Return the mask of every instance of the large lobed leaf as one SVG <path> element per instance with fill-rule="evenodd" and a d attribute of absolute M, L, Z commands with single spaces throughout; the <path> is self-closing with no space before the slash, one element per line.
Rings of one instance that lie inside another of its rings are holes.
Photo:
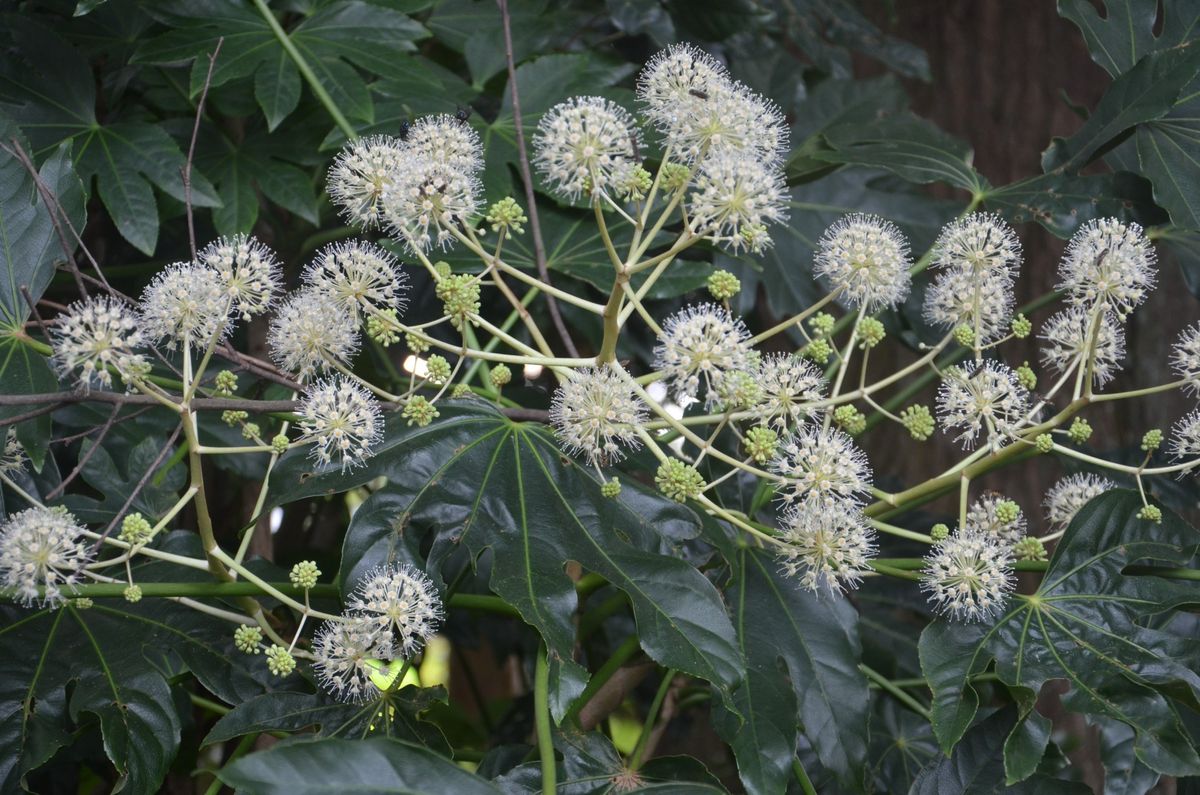
<path fill-rule="evenodd" d="M 975 716 L 979 699 L 969 680 L 995 662 L 995 672 L 1022 705 L 1022 716 L 1005 747 L 1005 769 L 1011 783 L 1032 772 L 1030 739 L 1041 731 L 1032 701 L 1046 680 L 1063 679 L 1072 686 L 1065 702 L 1070 709 L 1119 721 L 1133 728 L 1136 759 L 1165 775 L 1200 775 L 1200 758 L 1182 726 L 1171 696 L 1196 698 L 1200 691 L 1200 654 L 1193 640 L 1156 623 L 1156 617 L 1169 609 L 1198 599 L 1194 585 L 1155 576 L 1122 574 L 1125 567 L 1136 564 L 1186 566 L 1196 553 L 1200 534 L 1174 514 L 1165 511 L 1161 525 L 1154 526 L 1136 517 L 1142 502 L 1134 491 L 1113 491 L 1092 501 L 1075 517 L 1057 548 L 1041 584 L 1034 595 L 1015 597 L 999 620 L 985 624 L 960 624 L 938 619 L 923 632 L 920 642 L 921 665 L 933 692 L 933 726 L 942 748 L 948 751 L 960 740 Z M 1044 749 L 1045 737 L 1036 740 Z"/>

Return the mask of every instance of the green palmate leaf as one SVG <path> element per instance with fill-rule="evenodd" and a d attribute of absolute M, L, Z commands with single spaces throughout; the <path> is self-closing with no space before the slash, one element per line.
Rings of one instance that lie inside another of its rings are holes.
<path fill-rule="evenodd" d="M 784 576 L 776 560 L 764 550 L 741 549 L 734 564 L 734 577 L 728 592 L 740 644 L 747 661 L 748 682 L 733 697 L 745 720 L 744 724 L 722 715 L 715 725 L 736 753 L 741 779 L 750 793 L 781 792 L 792 773 L 798 727 L 815 747 L 822 764 L 852 790 L 863 791 L 867 756 L 869 696 L 867 681 L 857 668 L 861 652 L 857 630 L 857 613 L 846 599 L 820 598 Z"/>
<path fill-rule="evenodd" d="M 1055 139 L 1043 155 L 1042 164 L 1045 171 L 1076 172 L 1120 141 L 1125 134 L 1137 125 L 1164 117 L 1175 107 L 1177 99 L 1200 70 L 1200 45 L 1189 44 L 1147 55 L 1126 73 L 1115 79 L 1083 126 L 1069 139 Z"/>
<path fill-rule="evenodd" d="M 390 559 L 387 548 L 400 545 L 406 534 L 429 528 L 434 534 L 429 566 L 439 569 L 456 549 L 466 547 L 474 557 L 489 548 L 494 556 L 490 586 L 542 634 L 552 655 L 552 675 L 558 677 L 554 711 L 560 717 L 585 683 L 585 671 L 574 662 L 576 592 L 563 567 L 573 560 L 599 574 L 630 597 L 643 649 L 658 662 L 713 682 L 726 695 L 742 679 L 745 670 L 723 602 L 710 582 L 684 561 L 660 552 L 665 540 L 655 529 L 656 521 L 679 516 L 679 507 L 661 497 L 654 502 L 657 512 L 647 512 L 647 500 L 639 500 L 639 513 L 629 509 L 623 501 L 602 497 L 595 476 L 561 455 L 550 432 L 544 426 L 511 422 L 492 408 L 473 402 L 443 404 L 442 419 L 425 428 L 413 429 L 390 421 L 386 441 L 364 468 L 351 473 L 330 470 L 315 472 L 299 450 L 281 460 L 272 478 L 271 504 L 347 489 L 382 475 L 390 481 L 379 492 L 394 496 L 405 507 L 387 525 L 352 528 L 346 538 L 342 572 L 348 574 Z"/>
<path fill-rule="evenodd" d="M 1067 175 L 1057 172 L 1027 178 L 1001 187 L 986 189 L 983 198 L 983 206 L 1000 213 L 1015 224 L 1036 222 L 1060 238 L 1068 239 L 1082 223 L 1095 218 L 1127 215 L 1127 210 L 1120 196 L 1114 175 L 1109 174 L 1082 176 Z"/>
<path fill-rule="evenodd" d="M 0 395 L 42 394 L 55 391 L 58 387 L 58 381 L 44 357 L 12 337 L 0 337 Z M 17 423 L 15 428 L 18 439 L 36 469 L 40 470 L 44 461 L 51 434 L 51 416 L 47 414 Z M 0 406 L 0 418 L 13 417 L 33 409 L 29 406 Z"/>
<path fill-rule="evenodd" d="M 105 525 L 117 515 L 144 475 L 151 467 L 158 456 L 166 439 L 148 435 L 132 446 L 117 438 L 109 438 L 88 459 L 81 472 L 81 477 L 102 496 L 99 500 L 79 494 L 67 494 L 63 499 L 65 505 L 84 523 Z M 178 466 L 168 469 L 162 469 L 142 487 L 129 510 L 141 512 L 153 522 L 168 511 L 176 502 L 187 476 L 184 466 Z M 87 451 L 93 443 L 87 442 L 82 450 Z"/>
<path fill-rule="evenodd" d="M 1092 791 L 1087 786 L 1041 775 L 1033 776 L 1015 786 L 1006 786 L 1004 779 L 1004 763 L 1001 748 L 1005 735 L 1011 731 L 1016 719 L 1015 710 L 1010 708 L 996 713 L 972 729 L 950 755 L 942 758 L 921 772 L 909 791 L 909 795 L 988 795 L 992 793 L 1004 793 L 1008 795 L 1086 795 Z"/>
<path fill-rule="evenodd" d="M 317 795 L 321 793 L 389 793 L 419 795 L 426 793 L 454 793 L 458 795 L 497 795 L 501 791 L 490 783 L 462 769 L 449 760 L 421 746 L 384 738 L 374 738 L 358 741 L 330 738 L 304 742 L 293 742 L 241 758 L 221 770 L 218 775 L 223 782 L 248 795 Z"/>
<path fill-rule="evenodd" d="M 1200 25 L 1200 6 L 1192 2 L 1176 2 L 1162 3 L 1162 17 L 1160 31 L 1156 36 L 1155 30 L 1159 25 L 1159 0 L 1103 0 L 1103 17 L 1094 3 L 1087 0 L 1058 0 L 1058 13 L 1078 25 L 1093 59 L 1114 78 L 1128 71 L 1149 53 L 1178 45 L 1194 37 Z"/>
<path fill-rule="evenodd" d="M 907 791 L 919 772 L 939 756 L 940 752 L 928 721 L 897 703 L 891 696 L 884 694 L 876 698 L 876 709 L 871 721 L 871 763 L 876 792 L 898 793 Z"/>
<path fill-rule="evenodd" d="M 1181 92 L 1178 101 L 1165 117 L 1139 125 L 1135 136 L 1136 148 L 1141 170 L 1152 183 L 1154 201 L 1166 210 L 1175 225 L 1200 230 L 1200 79 L 1194 79 Z"/>
<path fill-rule="evenodd" d="M 270 59 L 264 62 L 255 75 L 255 97 L 266 118 L 269 131 L 273 131 L 298 105 L 301 92 L 301 81 L 300 74 L 286 51 L 281 48 Z"/>
<path fill-rule="evenodd" d="M 1127 725 L 1119 721 L 1103 718 L 1096 718 L 1092 721 L 1099 733 L 1099 754 L 1105 769 L 1105 795 L 1146 795 L 1159 780 L 1160 775 L 1139 761 L 1135 753 L 1135 732 Z"/>
<path fill-rule="evenodd" d="M 1141 562 L 1175 566 L 1187 565 L 1200 543 L 1200 533 L 1167 511 L 1161 525 L 1151 528 L 1136 516 L 1142 505 L 1137 493 L 1116 490 L 1092 501 L 1076 516 L 1064 536 L 1035 595 L 1014 598 L 1000 619 L 981 626 L 936 621 L 923 632 L 920 643 L 922 667 L 933 691 L 933 726 L 943 749 L 950 750 L 963 735 L 975 715 L 979 699 L 968 681 L 995 660 L 997 676 L 1013 691 L 1023 709 L 1018 731 L 1035 731 L 1024 726 L 1035 695 L 1048 679 L 1065 679 L 1073 689 L 1064 701 L 1071 709 L 1120 721 L 1135 731 L 1134 750 L 1138 760 L 1157 771 L 1172 775 L 1200 775 L 1200 759 L 1183 729 L 1171 698 L 1200 694 L 1200 659 L 1193 641 L 1155 623 L 1155 617 L 1178 604 L 1197 601 L 1194 585 L 1151 576 L 1122 574 L 1124 567 Z M 1030 742 L 1013 734 L 1006 745 L 1006 768 L 1011 778 L 1033 768 L 1020 757 Z"/>
<path fill-rule="evenodd" d="M 554 735 L 555 748 L 563 755 L 558 791 L 562 795 L 607 795 L 614 792 L 634 792 L 720 793 L 725 792 L 704 765 L 688 757 L 662 757 L 649 761 L 635 773 L 631 772 L 610 739 L 599 732 L 561 732 Z M 535 792 L 540 781 L 540 774 L 530 767 L 530 783 Z"/>

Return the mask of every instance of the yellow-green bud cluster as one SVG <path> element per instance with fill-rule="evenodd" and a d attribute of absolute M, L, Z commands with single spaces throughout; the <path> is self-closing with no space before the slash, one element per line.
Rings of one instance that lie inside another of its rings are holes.
<path fill-rule="evenodd" d="M 249 417 L 248 412 L 241 410 L 227 410 L 222 412 L 221 419 L 223 423 L 231 427 L 244 421 Z"/>
<path fill-rule="evenodd" d="M 382 346 L 386 348 L 399 340 L 398 322 L 398 314 L 394 308 L 380 310 L 377 314 L 371 314 L 367 319 L 367 333 L 368 337 Z"/>
<path fill-rule="evenodd" d="M 461 383 L 456 385 L 455 385 L 451 391 L 450 396 L 453 399 L 463 399 L 473 396 L 474 392 L 467 384 Z"/>
<path fill-rule="evenodd" d="M 868 317 L 859 322 L 858 337 L 860 341 L 860 348 L 865 349 L 869 349 L 876 346 L 885 339 L 886 334 L 886 330 L 882 322 L 876 318 Z"/>
<path fill-rule="evenodd" d="M 1138 518 L 1156 523 L 1161 523 L 1162 519 L 1162 511 L 1158 506 L 1152 505 L 1146 505 L 1139 511 Z"/>
<path fill-rule="evenodd" d="M 134 545 L 144 544 L 152 538 L 153 528 L 147 519 L 140 513 L 135 512 L 128 515 L 123 519 L 119 535 L 119 539 L 129 544 Z"/>
<path fill-rule="evenodd" d="M 1025 361 L 1015 372 L 1018 381 L 1022 387 L 1029 391 L 1036 389 L 1037 383 L 1037 377 L 1027 361 Z"/>
<path fill-rule="evenodd" d="M 295 564 L 292 568 L 289 574 L 289 578 L 294 586 L 307 590 L 313 588 L 318 582 L 321 572 L 314 561 L 302 561 Z"/>
<path fill-rule="evenodd" d="M 1153 429 L 1146 432 L 1143 437 L 1141 443 L 1141 448 L 1143 451 L 1150 452 L 1156 451 L 1160 446 L 1163 440 L 1163 434 L 1161 430 L 1157 429 Z"/>
<path fill-rule="evenodd" d="M 237 388 L 238 382 L 237 376 L 232 372 L 228 370 L 223 370 L 218 372 L 214 380 L 215 392 L 219 395 L 227 397 L 235 393 Z"/>
<path fill-rule="evenodd" d="M 448 277 L 452 274 L 452 269 L 449 263 L 444 261 L 440 261 L 434 264 L 434 271 L 438 280 L 444 279 Z"/>
<path fill-rule="evenodd" d="M 914 440 L 925 441 L 931 437 L 936 427 L 934 418 L 929 408 L 921 404 L 914 404 L 903 409 L 899 415 L 903 426 Z"/>
<path fill-rule="evenodd" d="M 621 483 L 615 476 L 611 480 L 604 482 L 601 486 L 601 495 L 612 500 L 618 497 L 621 491 Z"/>
<path fill-rule="evenodd" d="M 489 372 L 489 380 L 498 390 L 512 381 L 512 371 L 507 365 L 500 363 L 492 367 Z"/>
<path fill-rule="evenodd" d="M 707 278 L 707 289 L 714 299 L 723 301 L 733 297 L 741 290 L 740 280 L 731 272 L 724 270 L 716 270 Z"/>
<path fill-rule="evenodd" d="M 937 523 L 930 529 L 930 537 L 936 542 L 940 542 L 948 538 L 950 531 L 949 527 L 943 523 Z"/>
<path fill-rule="evenodd" d="M 1044 454 L 1049 453 L 1053 450 L 1054 442 L 1052 436 L 1048 433 L 1042 433 L 1037 436 L 1035 440 L 1035 445 L 1038 451 Z"/>
<path fill-rule="evenodd" d="M 967 325 L 959 325 L 954 329 L 953 334 L 954 340 L 963 347 L 969 348 L 974 346 L 975 340 L 975 334 L 973 328 Z"/>
<path fill-rule="evenodd" d="M 853 405 L 846 404 L 836 408 L 834 412 L 834 422 L 847 433 L 854 436 L 863 432 L 866 427 L 866 416 Z"/>
<path fill-rule="evenodd" d="M 1088 441 L 1093 431 L 1089 423 L 1082 418 L 1076 416 L 1068 430 L 1068 436 L 1071 441 L 1076 444 L 1082 444 Z"/>
<path fill-rule="evenodd" d="M 137 584 L 127 586 L 124 590 L 123 595 L 126 600 L 131 603 L 138 603 L 143 597 L 142 589 Z"/>
<path fill-rule="evenodd" d="M 629 171 L 625 181 L 620 187 L 624 192 L 625 199 L 629 201 L 641 201 L 647 196 L 652 184 L 652 177 L 649 171 L 639 165 Z"/>
<path fill-rule="evenodd" d="M 832 347 L 826 338 L 820 338 L 813 341 L 803 349 L 802 354 L 821 364 L 826 364 L 832 354 Z"/>
<path fill-rule="evenodd" d="M 831 315 L 827 313 L 821 312 L 812 317 L 808 322 L 810 327 L 815 334 L 822 336 L 826 336 L 831 333 L 835 325 L 835 318 Z"/>
<path fill-rule="evenodd" d="M 280 433 L 273 437 L 271 443 L 272 450 L 275 455 L 283 455 L 287 450 L 289 446 L 289 440 L 286 434 Z"/>
<path fill-rule="evenodd" d="M 281 677 L 291 674 L 295 669 L 295 660 L 288 650 L 282 646 L 278 645 L 273 645 L 266 651 L 267 665 L 269 670 L 273 675 Z"/>
<path fill-rule="evenodd" d="M 762 224 L 748 224 L 743 226 L 738 230 L 738 234 L 742 239 L 744 247 L 748 250 L 755 253 L 761 253 L 770 245 L 771 239 L 767 227 Z"/>
<path fill-rule="evenodd" d="M 519 204 L 511 197 L 506 197 L 494 203 L 488 208 L 485 218 L 493 233 L 497 233 L 504 230 L 512 234 L 522 234 L 524 230 L 523 226 L 528 220 Z"/>
<path fill-rule="evenodd" d="M 744 371 L 735 371 L 727 374 L 718 385 L 717 391 L 725 411 L 732 411 L 750 407 L 756 405 L 762 398 L 762 387 L 755 375 Z"/>
<path fill-rule="evenodd" d="M 678 502 L 683 502 L 690 498 L 695 498 L 700 494 L 705 484 L 704 479 L 697 469 L 677 459 L 669 459 L 661 463 L 656 473 L 655 482 L 657 487 L 665 496 Z"/>
<path fill-rule="evenodd" d="M 79 597 L 71 600 L 71 604 L 74 608 L 82 610 L 85 609 L 89 609 L 95 605 L 92 599 L 87 597 Z"/>
<path fill-rule="evenodd" d="M 747 452 L 756 463 L 763 464 L 771 460 L 775 455 L 778 445 L 778 432 L 766 426 L 756 426 L 751 428 L 745 433 L 744 446 Z"/>
<path fill-rule="evenodd" d="M 260 434 L 260 426 L 256 423 L 248 422 L 243 425 L 241 435 L 246 439 L 257 439 Z"/>
<path fill-rule="evenodd" d="M 661 168 L 661 180 L 663 185 L 667 191 L 674 191 L 681 190 L 686 187 L 691 177 L 691 172 L 689 168 L 681 163 L 665 163 Z"/>
<path fill-rule="evenodd" d="M 404 407 L 401 414 L 409 426 L 416 425 L 420 427 L 425 427 L 434 419 L 438 417 L 440 413 L 431 402 L 421 395 L 416 395 L 409 398 Z"/>
<path fill-rule="evenodd" d="M 1003 524 L 1007 525 L 1016 521 L 1020 516 L 1021 512 L 1020 508 L 1016 502 L 1008 499 L 998 500 L 994 508 L 997 520 Z"/>
<path fill-rule="evenodd" d="M 1032 331 L 1032 322 L 1023 314 L 1017 314 L 1012 320 L 1010 325 L 1013 336 L 1018 339 L 1026 339 Z"/>
<path fill-rule="evenodd" d="M 430 344 L 427 340 L 412 333 L 405 333 L 405 344 L 408 349 L 415 354 L 419 354 L 429 350 Z"/>
<path fill-rule="evenodd" d="M 234 636 L 234 643 L 236 648 L 240 651 L 247 654 L 257 654 L 260 652 L 259 645 L 262 640 L 262 633 L 258 626 L 242 625 L 235 629 Z"/>
<path fill-rule="evenodd" d="M 457 329 L 462 329 L 467 315 L 479 313 L 480 305 L 480 290 L 479 281 L 473 274 L 449 274 L 439 281 L 436 288 L 436 295 L 443 302 L 445 314 L 450 317 L 452 325 Z"/>
<path fill-rule="evenodd" d="M 1018 560 L 1031 561 L 1038 561 L 1045 560 L 1047 556 L 1047 552 L 1044 544 L 1041 539 L 1031 536 L 1026 536 L 1018 541 L 1013 548 L 1014 555 Z"/>
<path fill-rule="evenodd" d="M 445 357 L 436 354 L 429 357 L 426 361 L 426 376 L 429 381 L 435 384 L 440 385 L 444 384 L 449 380 L 452 370 L 451 365 Z"/>

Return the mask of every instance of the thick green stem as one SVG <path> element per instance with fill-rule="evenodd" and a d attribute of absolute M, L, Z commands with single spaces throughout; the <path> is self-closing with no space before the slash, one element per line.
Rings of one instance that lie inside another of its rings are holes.
<path fill-rule="evenodd" d="M 534 701 L 536 730 L 542 774 L 542 795 L 554 795 L 557 787 L 557 768 L 552 735 L 552 722 L 549 706 L 549 668 L 546 649 L 543 645 L 539 650 L 536 663 Z"/>

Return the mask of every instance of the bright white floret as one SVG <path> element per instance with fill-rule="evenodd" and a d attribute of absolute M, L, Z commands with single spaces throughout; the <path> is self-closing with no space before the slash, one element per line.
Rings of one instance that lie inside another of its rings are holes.
<path fill-rule="evenodd" d="M 392 235 L 415 252 L 426 253 L 435 245 L 443 249 L 450 247 L 455 239 L 455 233 L 461 231 L 479 211 L 482 186 L 474 173 L 446 164 L 423 158 L 410 152 L 403 157 L 394 180 L 385 187 L 383 198 L 384 215 Z"/>
<path fill-rule="evenodd" d="M 1007 500 L 1000 494 L 993 492 L 984 495 L 975 501 L 968 510 L 964 527 L 967 532 L 977 532 L 992 536 L 1007 545 L 1012 546 L 1022 539 L 1027 534 L 1028 522 L 1023 512 L 1011 501 Z"/>
<path fill-rule="evenodd" d="M 796 426 L 811 414 L 810 406 L 824 397 L 824 373 L 809 360 L 789 353 L 781 353 L 765 356 L 756 375 L 761 391 L 761 400 L 755 408 L 761 420 L 770 424 L 781 430 Z"/>
<path fill-rule="evenodd" d="M 721 89 L 730 85 L 731 81 L 724 66 L 706 52 L 688 43 L 679 43 L 657 53 L 643 68 L 637 81 L 637 94 L 646 116 L 664 133 L 680 128 L 697 113 L 697 107 L 708 100 Z"/>
<path fill-rule="evenodd" d="M 424 159 L 445 165 L 454 170 L 470 174 L 478 172 L 483 166 L 483 151 L 478 133 L 468 124 L 452 115 L 442 114 L 423 117 L 414 122 L 404 140 L 404 146 L 411 152 Z"/>
<path fill-rule="evenodd" d="M 244 235 L 238 235 L 231 238 L 221 238 L 211 243 L 197 254 L 197 261 L 214 272 L 232 303 L 232 311 L 239 314 L 244 320 L 267 311 L 273 298 L 281 289 L 280 266 L 274 252 L 255 238 Z"/>
<path fill-rule="evenodd" d="M 787 510 L 783 515 L 780 538 L 786 544 L 779 553 L 785 573 L 798 579 L 801 586 L 810 590 L 838 593 L 857 588 L 864 574 L 870 570 L 869 560 L 875 555 L 874 531 L 868 527 L 857 507 L 847 504 L 802 503 Z"/>
<path fill-rule="evenodd" d="M 1180 335 L 1172 350 L 1171 364 L 1174 372 L 1182 379 L 1187 381 L 1185 388 L 1193 394 L 1200 394 L 1200 324 L 1195 324 L 1183 330 Z"/>
<path fill-rule="evenodd" d="M 939 268 L 966 271 L 976 276 L 1003 277 L 1009 281 L 1015 279 L 1019 272 L 1022 260 L 1022 247 L 1014 231 L 999 215 L 992 213 L 973 213 L 951 223 L 944 228 L 933 247 L 933 265 Z"/>
<path fill-rule="evenodd" d="M 313 385 L 304 395 L 299 410 L 300 416 L 301 442 L 313 444 L 312 456 L 324 465 L 339 464 L 343 470 L 362 465 L 382 438 L 382 425 L 381 412 L 377 402 L 366 390 L 347 378 L 339 376 Z"/>
<path fill-rule="evenodd" d="M 750 335 L 743 322 L 733 316 L 724 308 L 714 304 L 702 304 L 689 307 L 669 317 L 664 324 L 655 351 L 655 367 L 663 372 L 678 397 L 688 402 L 702 398 L 708 406 L 721 401 L 718 389 L 722 380 L 728 373 L 748 369 L 751 359 Z"/>
<path fill-rule="evenodd" d="M 70 590 L 78 581 L 84 566 L 90 561 L 90 545 L 85 541 L 82 528 L 71 514 L 64 510 L 34 507 L 12 515 L 0 526 L 0 576 L 5 587 L 14 591 L 17 598 L 26 606 L 41 605 L 56 606 L 64 600 L 64 590 Z"/>
<path fill-rule="evenodd" d="M 392 661 L 396 651 L 392 647 L 390 633 L 383 631 L 373 619 L 364 615 L 351 615 L 340 621 L 327 621 L 314 637 L 312 649 L 314 671 L 323 688 L 340 700 L 352 703 L 367 701 L 379 695 L 380 691 L 371 678 L 380 663 L 386 664 Z"/>
<path fill-rule="evenodd" d="M 143 332 L 150 340 L 165 341 L 168 348 L 173 349 L 181 344 L 203 351 L 213 339 L 220 341 L 229 331 L 229 318 L 234 299 L 226 292 L 221 281 L 209 267 L 192 263 L 175 263 L 160 272 L 144 291 L 140 305 Z"/>
<path fill-rule="evenodd" d="M 777 488 L 778 497 L 786 504 L 805 503 L 816 505 L 861 505 L 872 485 L 870 469 L 866 456 L 847 434 L 839 430 L 812 424 L 803 427 L 780 442 L 776 455 L 770 463 L 770 469 L 784 480 Z"/>
<path fill-rule="evenodd" d="M 990 535 L 984 533 L 959 531 L 936 543 L 925 559 L 925 567 L 922 572 L 921 588 L 926 591 L 935 611 L 954 620 L 971 622 L 991 619 L 1002 609 L 1015 584 L 1012 553 L 1009 547 Z"/>
<path fill-rule="evenodd" d="M 1077 473 L 1061 479 L 1046 493 L 1043 504 L 1047 521 L 1054 530 L 1063 530 L 1075 516 L 1091 499 L 1117 487 L 1112 480 L 1090 473 Z"/>
<path fill-rule="evenodd" d="M 898 304 L 907 295 L 910 285 L 909 270 L 912 264 L 907 239 L 894 224 L 874 215 L 852 214 L 844 217 L 827 229 L 820 239 L 815 257 L 815 274 L 827 281 L 845 303 L 869 313 Z"/>
<path fill-rule="evenodd" d="M 135 350 L 147 343 L 135 313 L 118 300 L 103 295 L 72 303 L 50 328 L 49 336 L 56 368 L 63 377 L 74 377 L 85 390 L 94 386 L 111 387 L 113 369 L 124 380 L 143 373 L 147 367 L 146 358 Z"/>
<path fill-rule="evenodd" d="M 1135 223 L 1125 224 L 1113 218 L 1089 221 L 1072 237 L 1059 268 L 1060 282 L 1058 289 L 1065 290 L 1069 303 L 1090 309 L 1100 304 L 1113 312 L 1122 320 L 1142 302 L 1156 284 L 1156 255 L 1141 227 Z"/>
<path fill-rule="evenodd" d="M 372 570 L 362 579 L 349 602 L 349 609 L 370 619 L 379 631 L 390 634 L 392 643 L 399 654 L 407 659 L 419 652 L 429 637 L 435 633 L 443 616 L 442 600 L 434 584 L 426 574 L 409 565 L 385 565 Z"/>
<path fill-rule="evenodd" d="M 574 455 L 584 455 L 593 465 L 608 465 L 624 459 L 626 449 L 636 450 L 641 444 L 637 431 L 647 419 L 648 409 L 615 363 L 575 370 L 557 388 L 550 409 L 550 421 L 563 448 Z"/>
<path fill-rule="evenodd" d="M 358 325 L 352 314 L 336 301 L 334 297 L 306 288 L 291 294 L 277 309 L 268 333 L 268 345 L 273 359 L 280 367 L 305 379 L 332 367 L 334 363 L 346 364 L 358 349 L 359 341 Z"/>
<path fill-rule="evenodd" d="M 1010 368 L 996 361 L 986 361 L 971 370 L 956 366 L 946 372 L 938 396 L 938 414 L 946 431 L 959 430 L 956 440 L 969 449 L 976 444 L 982 430 L 990 446 L 996 447 L 1025 425 L 1029 404 L 1029 395 Z"/>
<path fill-rule="evenodd" d="M 947 269 L 938 273 L 925 295 L 924 312 L 926 318 L 931 324 L 948 329 L 965 326 L 977 333 L 977 342 L 982 346 L 1003 338 L 1009 332 L 1014 302 L 1012 281 L 1002 272 L 977 276 L 967 269 Z"/>
<path fill-rule="evenodd" d="M 723 151 L 712 155 L 703 161 L 688 197 L 689 220 L 693 233 L 709 238 L 735 252 L 743 249 L 758 253 L 770 246 L 771 242 L 767 226 L 786 221 L 787 192 L 782 174 L 777 167 L 760 159 L 752 154 L 734 151 Z"/>
<path fill-rule="evenodd" d="M 305 270 L 303 277 L 305 283 L 324 295 L 331 297 L 342 307 L 357 319 L 391 309 L 402 311 L 406 305 L 407 275 L 399 268 L 395 257 L 380 247 L 363 241 L 332 243 L 321 250 Z"/>
<path fill-rule="evenodd" d="M 384 136 L 371 136 L 349 143 L 336 157 L 329 171 L 327 182 L 328 193 L 346 221 L 363 229 L 372 229 L 381 225 L 383 214 L 383 195 L 398 173 L 403 155 L 403 144 L 395 138 Z"/>
<path fill-rule="evenodd" d="M 1059 373 L 1064 373 L 1073 366 L 1086 368 L 1090 341 L 1095 333 L 1095 349 L 1092 358 L 1093 383 L 1099 386 L 1109 382 L 1120 370 L 1125 357 L 1125 335 L 1123 329 L 1113 314 L 1105 311 L 1095 318 L 1088 310 L 1080 307 L 1070 307 L 1057 313 L 1046 322 L 1039 337 L 1044 341 L 1040 351 L 1041 361 Z"/>
<path fill-rule="evenodd" d="M 622 194 L 621 186 L 630 171 L 640 163 L 637 131 L 633 119 L 625 109 L 602 97 L 582 96 L 572 98 L 555 106 L 542 117 L 534 138 L 535 164 L 555 193 L 573 201 L 582 195 L 591 196 L 599 193 Z"/>
<path fill-rule="evenodd" d="M 1200 456 L 1200 408 L 1191 412 L 1176 423 L 1172 428 L 1171 443 L 1171 449 L 1173 456 L 1177 459 L 1194 459 Z"/>

